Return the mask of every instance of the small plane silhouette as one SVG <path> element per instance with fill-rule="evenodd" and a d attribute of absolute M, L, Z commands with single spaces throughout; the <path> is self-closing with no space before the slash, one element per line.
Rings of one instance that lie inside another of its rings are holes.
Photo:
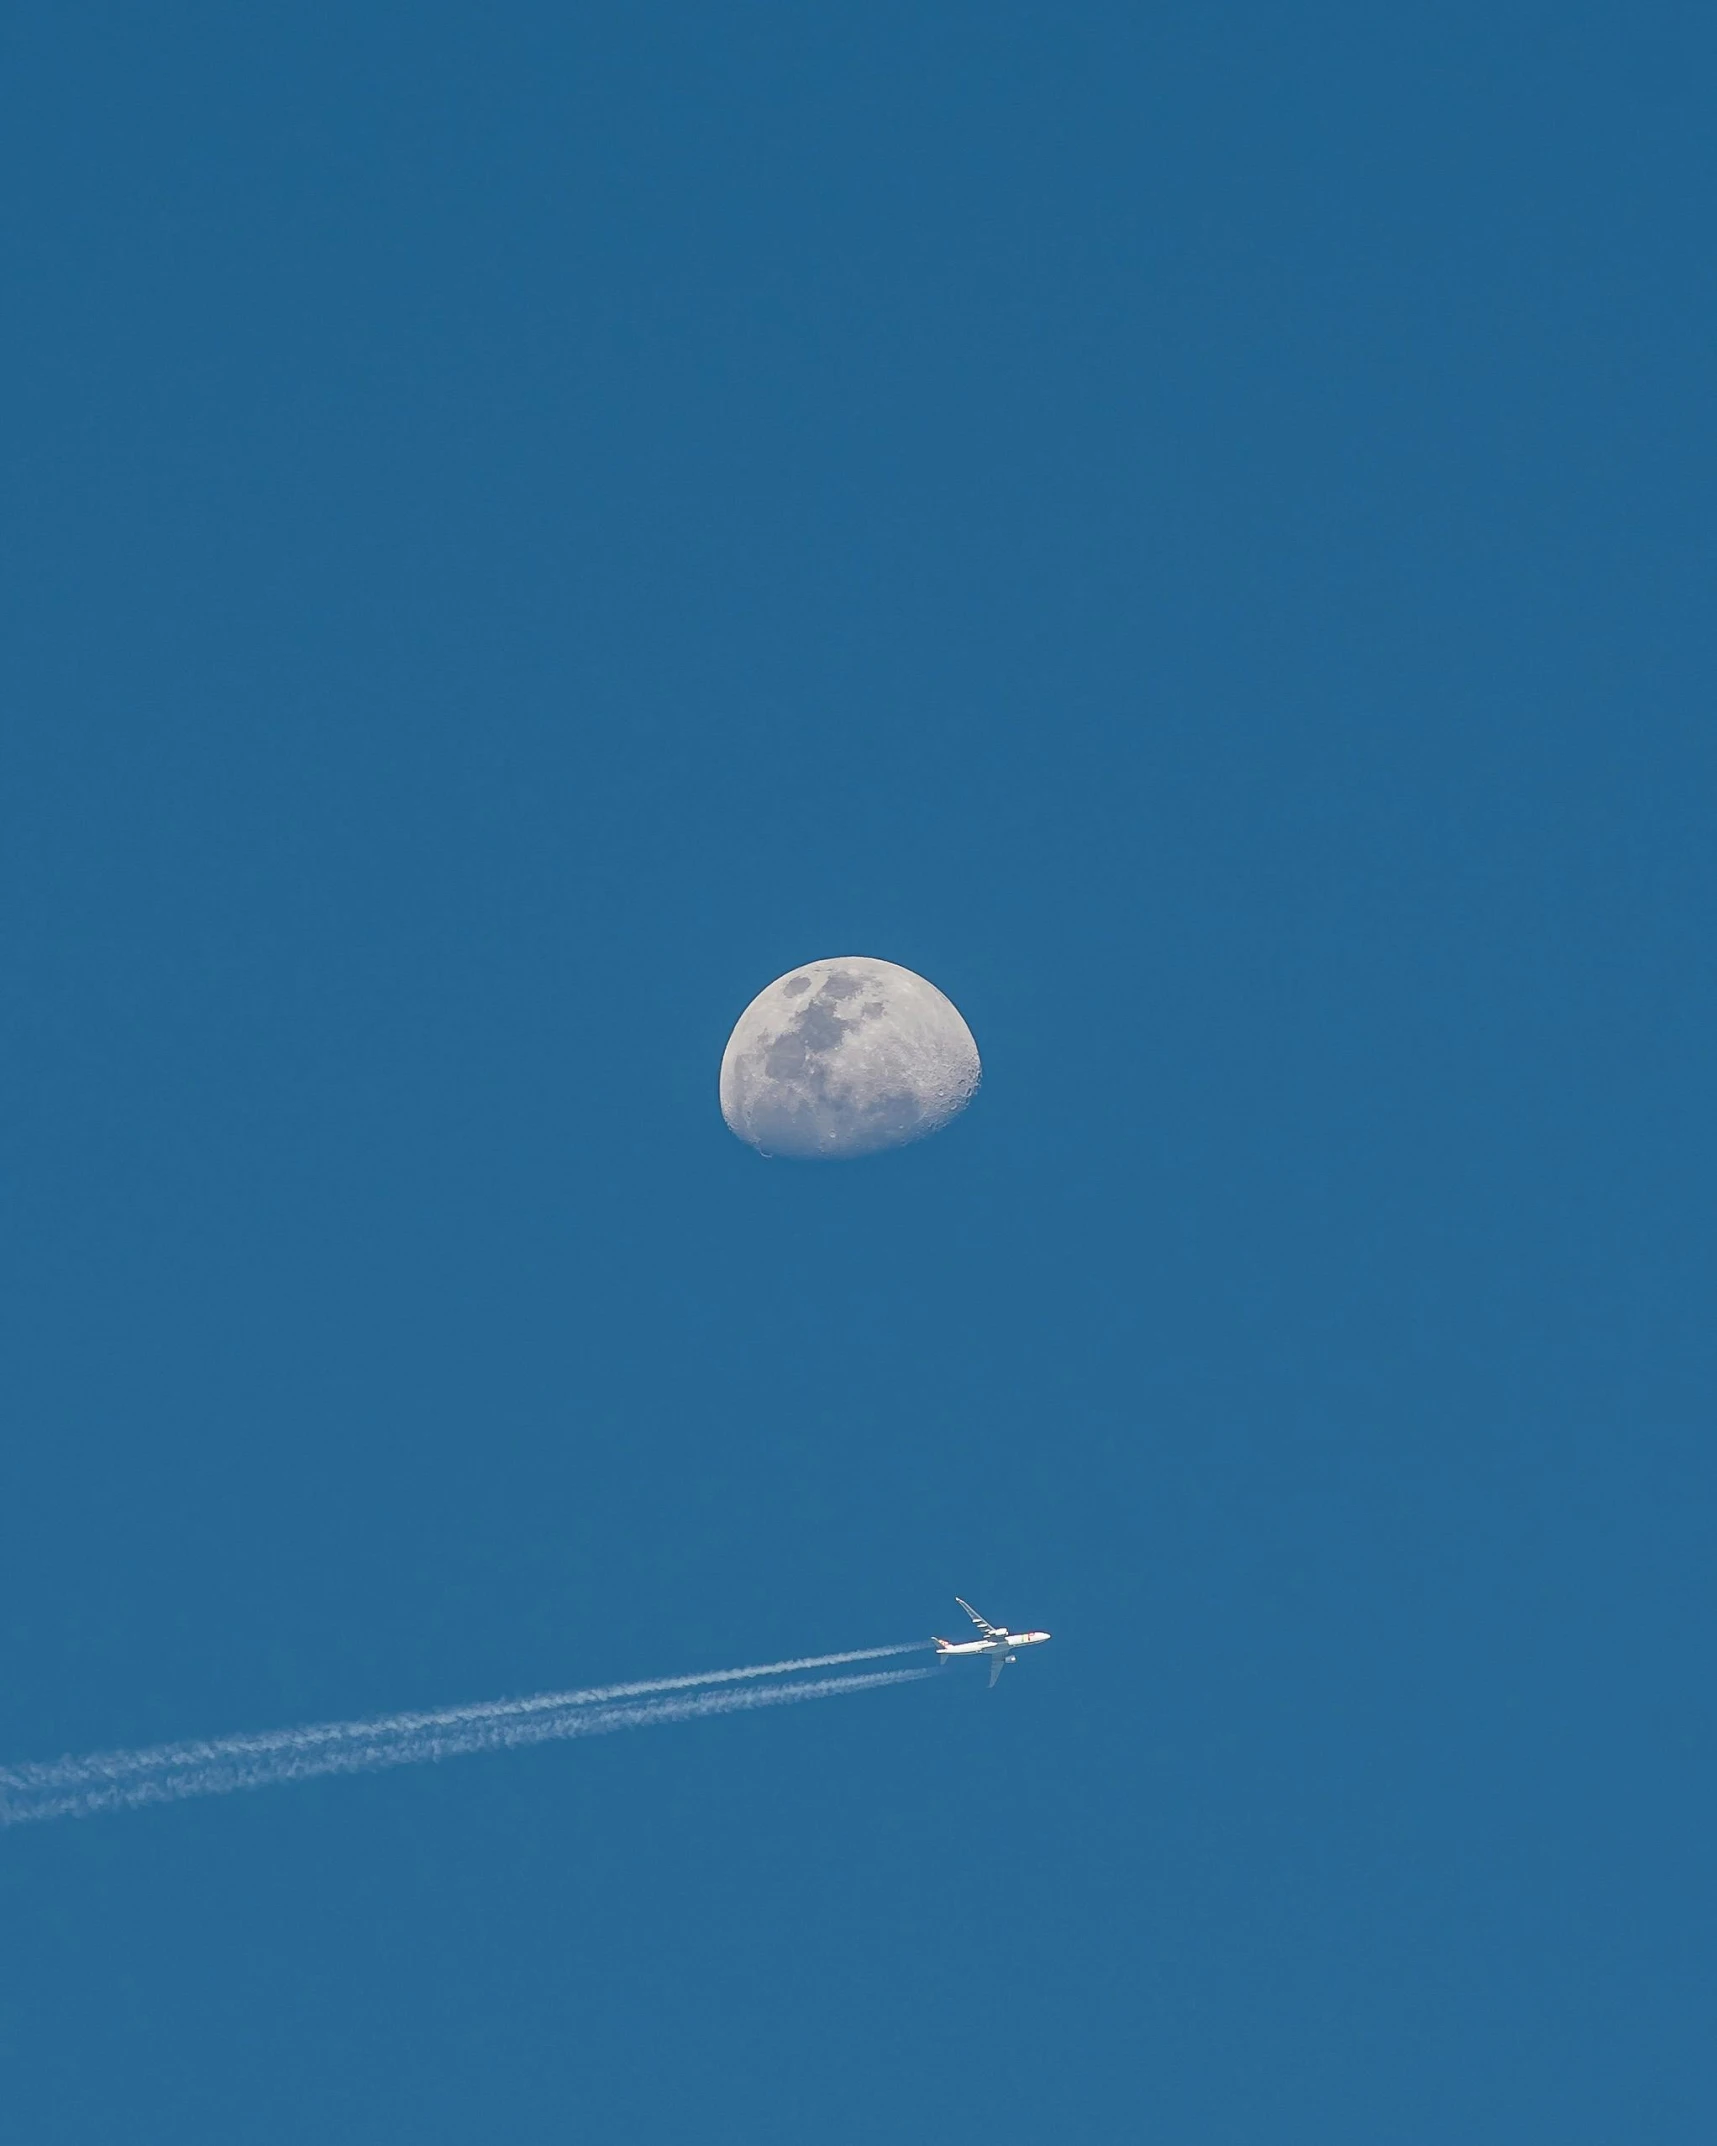
<path fill-rule="evenodd" d="M 1011 1632 L 1005 1627 L 993 1625 L 983 1618 L 963 1598 L 955 1597 L 958 1603 L 983 1636 L 971 1642 L 955 1642 L 939 1637 L 934 1641 L 939 1658 L 968 1657 L 987 1657 L 991 1661 L 989 1688 L 993 1689 L 1004 1668 L 1016 1659 L 1015 1649 L 1045 1643 L 1052 1637 L 1047 1631 Z"/>

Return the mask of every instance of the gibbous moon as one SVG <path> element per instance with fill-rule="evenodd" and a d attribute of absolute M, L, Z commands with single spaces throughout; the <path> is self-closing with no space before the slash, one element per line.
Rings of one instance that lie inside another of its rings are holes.
<path fill-rule="evenodd" d="M 720 1103 L 725 1122 L 737 1136 L 766 1155 L 836 1160 L 905 1145 L 940 1129 L 967 1105 L 980 1082 L 981 1064 L 972 1034 L 954 1005 L 926 979 L 896 964 L 867 957 L 839 957 L 806 963 L 774 981 L 749 1004 L 731 1034 L 720 1068 Z"/>

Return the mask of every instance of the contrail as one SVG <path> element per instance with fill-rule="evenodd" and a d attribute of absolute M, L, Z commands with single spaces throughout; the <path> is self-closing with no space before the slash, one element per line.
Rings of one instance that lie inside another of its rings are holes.
<path fill-rule="evenodd" d="M 919 1680 L 935 1673 L 926 1668 L 806 1680 L 803 1671 L 919 1652 L 925 1643 L 915 1642 L 687 1676 L 649 1680 L 438 1710 L 115 1752 L 0 1768 L 0 1827 L 255 1788 L 327 1774 L 365 1772 L 457 1755 L 795 1703 Z"/>

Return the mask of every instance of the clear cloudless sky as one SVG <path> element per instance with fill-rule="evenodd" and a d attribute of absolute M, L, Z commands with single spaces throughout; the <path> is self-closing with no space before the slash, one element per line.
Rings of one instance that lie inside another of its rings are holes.
<path fill-rule="evenodd" d="M 5 2146 L 746 2143 L 1619 2146 L 1717 2137 L 1713 1348 L 1713 28 L 1695 7 L 1116 5 L 121 5 L 23 0 L 0 51 L 5 443 L 0 825 L 5 1049 L 0 1089 L 0 1762 L 738 1663 L 951 1630 L 954 1594 L 1056 1636 L 994 1692 L 963 1676 L 817 1706 L 0 1834 L 0 2138 Z M 923 1147 L 845 1167 L 764 1163 L 723 1128 L 715 1076 L 741 1007 L 795 962 L 848 951 L 922 970 L 971 1022 L 987 1080 L 968 1116 Z"/>

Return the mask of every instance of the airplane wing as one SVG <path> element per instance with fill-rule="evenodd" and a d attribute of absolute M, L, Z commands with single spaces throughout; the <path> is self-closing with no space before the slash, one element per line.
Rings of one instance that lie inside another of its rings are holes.
<path fill-rule="evenodd" d="M 962 1598 L 956 1597 L 956 1602 L 967 1614 L 976 1627 L 987 1636 L 999 1636 L 1002 1628 L 996 1627 L 985 1620 Z"/>
<path fill-rule="evenodd" d="M 992 1656 L 988 1689 L 993 1689 L 1007 1664 L 1008 1657 L 1004 1655 Z"/>

